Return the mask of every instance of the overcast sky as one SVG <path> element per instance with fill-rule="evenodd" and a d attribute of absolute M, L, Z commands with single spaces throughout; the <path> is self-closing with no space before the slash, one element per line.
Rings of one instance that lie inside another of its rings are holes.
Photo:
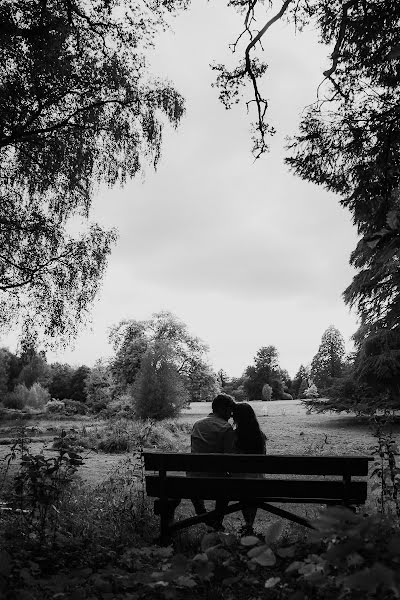
<path fill-rule="evenodd" d="M 341 331 L 350 350 L 349 339 L 356 329 L 356 319 L 344 304 L 341 295 L 354 275 L 347 260 L 358 239 L 348 213 L 340 207 L 337 197 L 290 174 L 283 163 L 285 136 L 295 133 L 301 109 L 315 100 L 317 86 L 327 65 L 328 50 L 319 45 L 313 32 L 294 35 L 293 27 L 278 24 L 263 43 L 269 67 L 265 81 L 265 92 L 270 101 L 270 120 L 278 131 L 271 143 L 271 152 L 255 163 L 251 155 L 250 122 L 243 103 L 227 112 L 217 100 L 217 90 L 210 88 L 214 77 L 209 65 L 212 61 L 223 62 L 228 55 L 227 44 L 234 40 L 238 22 L 230 10 L 204 0 L 197 0 L 191 10 L 174 21 L 175 34 L 167 33 L 162 36 L 152 58 L 154 71 L 170 79 L 186 99 L 187 113 L 177 131 L 166 128 L 162 159 L 156 174 L 148 168 L 145 176 L 129 183 L 124 189 L 101 190 L 94 203 L 93 219 L 119 230 L 119 240 L 111 258 L 99 299 L 93 310 L 92 326 L 80 335 L 73 348 L 60 354 L 48 353 L 49 360 L 92 365 L 96 359 L 111 355 L 106 333 L 109 327 L 124 318 L 146 319 L 159 310 L 170 310 L 186 323 L 190 331 L 204 340 L 210 347 L 209 360 L 216 370 L 223 368 L 230 375 L 239 377 L 261 346 L 276 345 L 280 356 L 280 364 L 293 376 L 301 363 L 308 364 L 317 350 L 323 332 L 331 323 Z"/>

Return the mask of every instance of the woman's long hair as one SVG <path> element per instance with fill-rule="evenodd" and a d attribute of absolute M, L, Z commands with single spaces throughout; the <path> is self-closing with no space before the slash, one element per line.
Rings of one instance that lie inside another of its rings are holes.
<path fill-rule="evenodd" d="M 233 410 L 233 418 L 236 425 L 236 442 L 237 450 L 243 453 L 254 454 L 263 454 L 265 451 L 265 439 L 254 411 L 250 404 L 244 403 L 237 403 Z"/>

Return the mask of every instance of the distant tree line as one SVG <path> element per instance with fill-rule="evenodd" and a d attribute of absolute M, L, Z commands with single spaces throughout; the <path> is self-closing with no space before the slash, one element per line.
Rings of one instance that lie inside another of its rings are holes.
<path fill-rule="evenodd" d="M 91 369 L 87 365 L 74 366 L 57 362 L 49 364 L 44 352 L 37 349 L 35 337 L 21 343 L 20 352 L 16 354 L 5 348 L 0 348 L 0 401 L 4 407 L 18 409 L 27 407 L 83 413 L 88 412 L 158 419 L 176 416 L 182 408 L 193 402 L 210 401 L 220 391 L 230 394 L 238 401 L 265 401 L 303 399 L 309 408 L 317 410 L 353 410 L 365 401 L 366 392 L 354 374 L 357 357 L 346 356 L 344 340 L 340 332 L 332 325 L 323 333 L 319 347 L 310 364 L 301 366 L 292 380 L 287 370 L 280 366 L 278 349 L 272 345 L 262 347 L 257 351 L 252 364 L 246 367 L 240 377 L 229 377 L 222 368 L 216 374 L 207 361 L 207 347 L 200 339 L 189 332 L 187 326 L 170 312 L 164 311 L 153 315 L 149 320 L 124 320 L 112 327 L 109 336 L 114 352 L 110 359 L 97 361 Z"/>

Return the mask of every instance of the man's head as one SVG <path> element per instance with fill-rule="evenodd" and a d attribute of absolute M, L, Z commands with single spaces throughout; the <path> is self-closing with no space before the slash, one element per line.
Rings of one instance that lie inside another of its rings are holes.
<path fill-rule="evenodd" d="M 232 412 L 235 405 L 235 401 L 230 395 L 226 394 L 218 394 L 214 399 L 212 403 L 212 410 L 218 417 L 222 418 L 227 421 L 232 416 Z"/>

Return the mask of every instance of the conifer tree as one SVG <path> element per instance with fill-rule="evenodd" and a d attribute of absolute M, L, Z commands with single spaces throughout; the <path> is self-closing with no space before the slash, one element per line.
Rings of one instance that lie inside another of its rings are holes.
<path fill-rule="evenodd" d="M 324 333 L 317 353 L 312 360 L 311 369 L 311 378 L 318 388 L 323 388 L 329 386 L 333 379 L 341 376 L 343 367 L 343 360 L 345 353 L 344 339 L 338 329 L 331 325 Z"/>

